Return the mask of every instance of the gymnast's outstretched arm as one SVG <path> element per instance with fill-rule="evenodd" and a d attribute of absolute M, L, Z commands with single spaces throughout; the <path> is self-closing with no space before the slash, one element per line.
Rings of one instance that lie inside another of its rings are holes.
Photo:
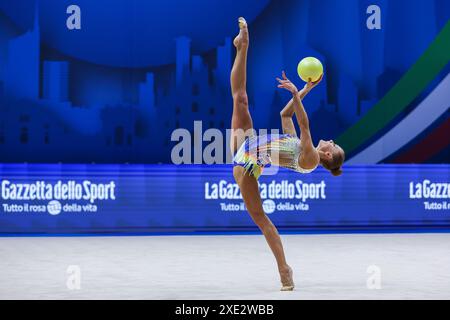
<path fill-rule="evenodd" d="M 282 125 L 283 133 L 292 135 L 297 136 L 296 130 L 292 118 L 295 112 L 295 101 L 294 96 L 286 105 L 281 111 L 280 114 Z M 297 97 L 302 101 L 307 94 L 316 86 L 319 84 L 322 79 L 322 77 L 315 82 L 310 82 L 306 84 L 302 90 L 297 93 Z M 287 79 L 285 74 L 283 70 L 283 79 L 287 81 Z"/>
<path fill-rule="evenodd" d="M 279 83 L 278 87 L 283 88 L 291 92 L 293 96 L 292 103 L 295 115 L 301 131 L 300 142 L 303 151 L 302 152 L 299 160 L 301 163 L 303 168 L 308 169 L 317 166 L 319 159 L 318 153 L 313 144 L 310 129 L 308 116 L 303 105 L 302 101 L 300 97 L 301 96 L 296 87 L 286 76 L 283 71 L 283 79 L 277 78 Z M 306 86 L 308 87 L 312 87 L 311 83 Z M 321 79 L 317 80 L 320 81 Z"/>

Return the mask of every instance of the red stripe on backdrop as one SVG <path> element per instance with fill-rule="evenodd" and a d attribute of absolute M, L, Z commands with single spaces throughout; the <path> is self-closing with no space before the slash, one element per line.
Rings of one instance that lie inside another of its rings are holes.
<path fill-rule="evenodd" d="M 393 159 L 392 163 L 422 163 L 450 145 L 450 118 L 445 121 L 437 128 L 410 149 L 403 153 Z"/>

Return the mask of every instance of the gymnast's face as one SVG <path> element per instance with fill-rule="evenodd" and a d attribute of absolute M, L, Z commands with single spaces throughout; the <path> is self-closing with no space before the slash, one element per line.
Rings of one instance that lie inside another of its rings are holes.
<path fill-rule="evenodd" d="M 330 152 L 334 150 L 332 149 L 336 146 L 333 140 L 329 140 L 325 141 L 326 140 L 320 140 L 318 145 L 317 149 L 324 152 Z"/>
<path fill-rule="evenodd" d="M 328 141 L 322 140 L 320 140 L 318 146 L 317 145 L 317 150 L 326 155 L 328 156 L 326 157 L 332 158 L 334 154 L 336 154 L 340 153 L 342 149 L 332 140 L 326 140 Z"/>

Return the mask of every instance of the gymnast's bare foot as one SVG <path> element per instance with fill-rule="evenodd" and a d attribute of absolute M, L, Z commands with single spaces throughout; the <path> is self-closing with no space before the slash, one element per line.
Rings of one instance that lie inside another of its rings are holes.
<path fill-rule="evenodd" d="M 233 42 L 234 46 L 239 50 L 239 49 L 248 48 L 249 41 L 249 37 L 247 24 L 246 20 L 242 17 L 238 19 L 240 31 L 238 35 L 236 37 Z"/>
<path fill-rule="evenodd" d="M 292 269 L 288 266 L 287 267 L 285 270 L 280 271 L 280 274 L 282 286 L 281 291 L 293 291 L 293 290 L 295 286 L 293 279 L 293 273 Z"/>

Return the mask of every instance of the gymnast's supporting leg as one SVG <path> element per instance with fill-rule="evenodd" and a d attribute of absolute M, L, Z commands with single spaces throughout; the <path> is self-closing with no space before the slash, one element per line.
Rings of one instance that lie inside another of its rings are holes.
<path fill-rule="evenodd" d="M 283 287 L 282 288 L 283 291 L 293 290 L 294 284 L 292 274 L 292 270 L 287 264 L 281 239 L 276 228 L 263 210 L 257 180 L 253 177 L 245 173 L 243 167 L 236 166 L 234 169 L 234 176 L 239 186 L 247 209 L 252 219 L 262 232 L 270 248 L 275 256 Z"/>
<path fill-rule="evenodd" d="M 248 211 L 252 219 L 261 230 L 275 257 L 280 275 L 282 284 L 282 290 L 293 290 L 294 286 L 291 268 L 287 265 L 282 244 L 281 239 L 276 228 L 264 212 L 262 206 L 258 183 L 255 178 L 246 174 L 243 167 L 237 166 L 233 170 L 234 176 L 239 186 Z M 234 41 L 237 51 L 235 60 L 231 74 L 231 84 L 233 99 L 233 106 L 231 151 L 234 153 L 244 140 L 244 135 L 233 130 L 239 129 L 246 131 L 253 128 L 252 120 L 248 108 L 248 100 L 246 90 L 246 74 L 247 54 L 249 42 L 249 36 L 246 22 L 243 18 L 239 18 L 240 32 Z"/>

